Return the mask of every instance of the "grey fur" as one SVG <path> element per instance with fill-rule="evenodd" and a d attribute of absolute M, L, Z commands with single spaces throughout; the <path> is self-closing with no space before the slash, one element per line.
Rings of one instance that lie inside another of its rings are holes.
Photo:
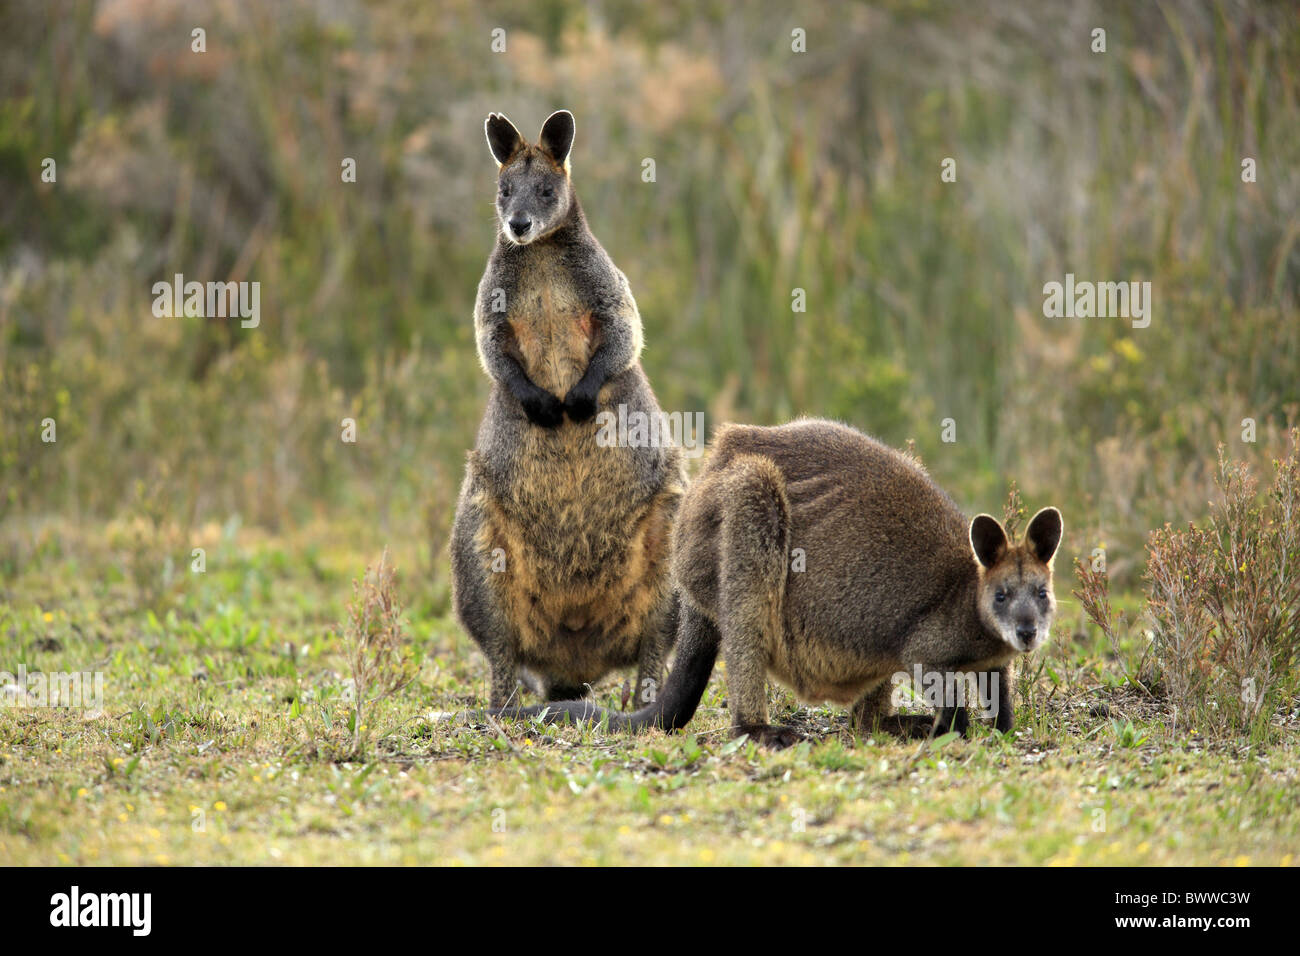
<path fill-rule="evenodd" d="M 640 317 L 626 280 L 589 230 L 568 174 L 568 149 L 572 142 L 572 117 L 562 111 L 548 119 L 538 145 L 527 145 L 505 118 L 493 113 L 486 125 L 489 147 L 500 164 L 498 206 L 501 230 L 479 288 L 474 318 L 479 355 L 493 385 L 461 492 L 451 540 L 454 607 L 459 620 L 490 661 L 492 707 L 502 706 L 514 695 L 521 668 L 526 668 L 545 697 L 578 695 L 613 668 L 639 665 L 637 689 L 657 686 L 675 632 L 677 607 L 668 575 L 671 528 L 686 479 L 677 447 L 601 447 L 596 415 L 619 407 L 658 416 L 659 406 L 638 361 L 643 342 Z M 509 223 L 526 220 L 531 224 L 521 242 Z"/>

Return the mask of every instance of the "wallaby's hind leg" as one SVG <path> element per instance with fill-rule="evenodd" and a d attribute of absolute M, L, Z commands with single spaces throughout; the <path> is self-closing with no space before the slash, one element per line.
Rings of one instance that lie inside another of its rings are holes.
<path fill-rule="evenodd" d="M 491 673 L 489 699 L 491 708 L 505 707 L 517 692 L 519 669 L 516 653 L 518 639 L 488 581 L 491 557 L 481 554 L 477 540 L 483 519 L 481 510 L 474 500 L 471 488 L 466 488 L 453 526 L 450 549 L 453 584 L 453 605 L 457 617 L 488 660 Z"/>
<path fill-rule="evenodd" d="M 765 745 L 784 748 L 802 738 L 792 727 L 770 725 L 767 703 L 766 679 L 770 648 L 784 636 L 782 619 L 789 531 L 789 510 L 784 491 L 784 479 L 771 461 L 755 456 L 739 456 L 728 464 L 716 487 L 722 516 L 718 552 L 718 621 L 722 637 L 728 695 L 734 734 L 745 734 Z"/>

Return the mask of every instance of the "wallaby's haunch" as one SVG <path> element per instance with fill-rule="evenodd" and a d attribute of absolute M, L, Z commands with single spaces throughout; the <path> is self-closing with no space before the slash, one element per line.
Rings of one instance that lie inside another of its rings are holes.
<path fill-rule="evenodd" d="M 574 697 L 613 668 L 639 665 L 637 692 L 649 701 L 676 631 L 676 603 L 669 576 L 671 530 L 685 482 L 680 453 L 676 447 L 612 447 L 598 443 L 597 410 L 623 405 L 654 418 L 661 413 L 637 358 L 643 345 L 640 317 L 626 280 L 589 230 L 570 179 L 568 158 L 574 135 L 573 116 L 561 110 L 545 121 L 538 144 L 530 146 L 504 116 L 492 113 L 485 122 L 488 145 L 499 166 L 497 208 L 500 234 L 477 293 L 475 327 L 479 356 L 493 384 L 459 498 L 451 544 L 454 608 L 461 623 L 487 656 L 491 670 L 490 705 L 505 706 L 522 672 L 544 697 Z"/>
<path fill-rule="evenodd" d="M 1044 508 L 1029 522 L 1023 542 L 1011 543 L 997 519 L 981 513 L 968 525 L 953 502 L 913 459 L 837 422 L 802 420 L 774 428 L 728 425 L 721 428 L 706 466 L 683 500 L 673 541 L 673 574 L 683 602 L 674 668 L 655 702 L 631 715 L 609 714 L 585 702 L 547 704 L 547 719 L 608 720 L 610 728 L 683 727 L 693 715 L 721 650 L 733 729 L 770 745 L 784 746 L 799 736 L 790 728 L 769 723 L 765 679 L 770 675 L 806 700 L 851 704 L 854 728 L 869 731 L 877 717 L 888 716 L 893 675 L 997 673 L 996 726 L 1008 731 L 1014 720 L 1005 665 L 1047 640 L 1053 615 L 1052 562 L 1063 530 L 1058 509 Z M 943 700 L 934 730 L 965 729 L 966 711 L 957 700 Z M 507 715 L 538 715 L 543 707 L 506 710 Z"/>

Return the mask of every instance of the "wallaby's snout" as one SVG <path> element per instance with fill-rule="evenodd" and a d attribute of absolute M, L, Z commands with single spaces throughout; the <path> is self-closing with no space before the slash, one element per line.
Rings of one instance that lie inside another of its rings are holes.
<path fill-rule="evenodd" d="M 510 218 L 508 224 L 511 231 L 516 238 L 522 238 L 526 236 L 530 229 L 532 224 L 531 219 L 527 216 L 516 214 Z"/>

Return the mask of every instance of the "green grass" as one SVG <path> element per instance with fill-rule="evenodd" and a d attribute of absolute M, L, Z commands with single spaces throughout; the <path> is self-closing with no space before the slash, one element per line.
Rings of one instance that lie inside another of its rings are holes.
<path fill-rule="evenodd" d="M 288 539 L 231 530 L 211 542 L 206 573 L 185 578 L 163 612 L 135 608 L 136 591 L 98 533 L 49 528 L 7 585 L 0 614 L 8 669 L 105 672 L 104 712 L 0 707 L 0 863 L 7 864 L 854 864 L 1292 864 L 1300 839 L 1297 731 L 1282 729 L 1277 745 L 1263 749 L 1187 736 L 1160 707 L 1116 679 L 1095 638 L 1072 640 L 1062 625 L 1054 648 L 1019 680 L 1029 685 L 1015 733 L 1005 738 L 981 724 L 967 741 L 906 742 L 884 735 L 861 741 L 849 734 L 842 710 L 800 706 L 782 690 L 771 691 L 774 718 L 799 724 L 811 740 L 782 753 L 728 738 L 722 674 L 716 674 L 689 734 L 625 736 L 520 723 L 485 728 L 435 716 L 483 703 L 487 664 L 444 611 L 414 549 L 393 549 L 410 611 L 411 644 L 423 662 L 416 683 L 374 709 L 370 760 L 340 764 L 329 757 L 346 741 L 345 666 L 336 628 L 353 578 L 377 555 L 340 527 L 320 526 Z M 596 689 L 607 702 L 619 697 L 619 679 Z"/>

